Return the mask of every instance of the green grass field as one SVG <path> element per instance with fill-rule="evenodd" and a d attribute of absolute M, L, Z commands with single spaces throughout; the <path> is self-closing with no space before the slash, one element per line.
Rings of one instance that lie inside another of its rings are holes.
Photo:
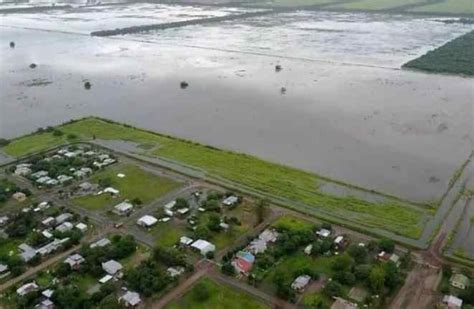
<path fill-rule="evenodd" d="M 363 0 L 359 1 L 351 2 L 335 5 L 329 8 L 334 8 L 352 10 L 380 10 L 395 9 L 406 5 L 410 5 L 422 3 L 426 2 L 426 0 Z"/>
<path fill-rule="evenodd" d="M 163 223 L 159 222 L 151 229 L 151 234 L 154 236 L 156 245 L 162 247 L 170 247 L 176 244 L 179 240 L 181 236 L 189 236 L 193 232 L 186 230 L 185 225 L 175 224 L 170 221 L 170 222 Z"/>
<path fill-rule="evenodd" d="M 88 209 L 101 209 L 114 203 L 118 203 L 125 199 L 131 200 L 138 197 L 145 204 L 173 190 L 178 188 L 180 184 L 168 178 L 158 176 L 149 172 L 145 171 L 134 165 L 121 165 L 108 168 L 94 175 L 90 181 L 96 182 L 100 179 L 109 178 L 112 186 L 120 191 L 120 199 L 111 197 L 109 194 L 95 195 L 90 195 L 77 198 L 73 200 L 75 204 Z M 118 173 L 126 174 L 124 178 L 117 177 Z"/>
<path fill-rule="evenodd" d="M 445 1 L 418 7 L 411 10 L 415 12 L 438 13 L 464 14 L 474 15 L 474 1 L 470 0 L 443 0 Z"/>
<path fill-rule="evenodd" d="M 266 193 L 309 205 L 316 210 L 325 212 L 330 215 L 351 221 L 359 225 L 386 230 L 409 237 L 416 238 L 420 236 L 422 229 L 420 223 L 424 210 L 404 204 L 395 200 L 381 204 L 350 197 L 338 197 L 320 192 L 318 188 L 319 176 L 309 172 L 270 162 L 249 155 L 222 150 L 137 129 L 131 127 L 94 118 L 88 118 L 69 124 L 63 125 L 59 129 L 66 133 L 75 133 L 84 140 L 88 140 L 94 136 L 101 139 L 110 140 L 127 140 L 142 144 L 151 144 L 159 146 L 153 154 L 205 170 L 211 175 L 227 179 Z M 33 135 L 13 140 L 4 150 L 7 154 L 18 156 L 30 153 L 29 144 L 38 144 Z M 45 141 L 44 148 L 50 147 L 62 141 L 47 139 L 40 136 L 50 133 L 44 133 L 39 135 L 40 140 Z M 34 150 L 40 150 L 40 146 L 36 146 Z"/>
<path fill-rule="evenodd" d="M 272 226 L 279 228 L 283 228 L 294 231 L 305 230 L 312 230 L 315 225 L 316 224 L 310 223 L 312 222 L 302 220 L 298 218 L 296 218 L 292 216 L 282 216 L 277 219 L 277 220 L 273 222 Z"/>
<path fill-rule="evenodd" d="M 270 308 L 268 306 L 247 294 L 217 283 L 208 278 L 202 279 L 180 299 L 176 300 L 165 308 L 172 309 L 188 308 L 199 309 L 218 309 L 222 308 L 231 309 L 251 309 Z M 196 294 L 197 294 L 196 289 L 201 288 L 209 291 L 209 298 L 200 301 Z"/>

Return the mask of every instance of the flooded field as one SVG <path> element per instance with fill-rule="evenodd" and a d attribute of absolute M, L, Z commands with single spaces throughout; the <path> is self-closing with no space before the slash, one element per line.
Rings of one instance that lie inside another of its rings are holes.
<path fill-rule="evenodd" d="M 354 63 L 393 67 L 399 67 L 404 63 L 423 54 L 428 50 L 435 48 L 472 29 L 472 25 L 452 24 L 443 23 L 439 18 L 416 18 L 412 16 L 380 14 L 338 13 L 311 11 L 299 11 L 287 13 L 271 15 L 217 24 L 192 26 L 126 36 L 149 41 L 242 51 L 288 57 L 327 61 Z"/>
<path fill-rule="evenodd" d="M 416 201 L 428 203 L 440 199 L 451 177 L 468 156 L 473 146 L 473 79 L 418 73 L 383 67 L 396 67 L 406 60 L 465 31 L 462 25 L 447 25 L 432 20 L 410 19 L 395 16 L 393 21 L 382 22 L 377 15 L 294 13 L 294 21 L 285 23 L 253 20 L 219 25 L 186 27 L 156 33 L 102 38 L 66 33 L 7 27 L 22 25 L 29 28 L 64 30 L 82 33 L 95 29 L 130 25 L 137 14 L 130 8 L 122 15 L 103 11 L 106 16 L 116 16 L 102 21 L 88 21 L 87 13 L 76 22 L 61 23 L 60 19 L 83 14 L 74 10 L 64 16 L 54 11 L 41 20 L 27 19 L 27 14 L 11 14 L 2 19 L 0 46 L 3 61 L 0 90 L 0 136 L 9 138 L 46 126 L 82 116 L 96 115 L 234 150 L 250 153 L 274 161 L 313 171 L 319 174 Z M 233 10 L 219 9 L 195 9 L 195 15 L 230 14 Z M 171 9 L 162 19 L 170 21 L 182 14 Z M 314 14 L 314 21 L 303 22 L 303 14 Z M 183 79 L 190 84 L 186 90 L 178 86 Z M 91 90 L 83 89 L 85 80 L 92 82 Z M 16 49 L 8 48 L 9 41 L 16 41 Z M 276 63 L 282 64 L 282 71 L 275 72 Z M 140 13 L 146 21 L 151 15 Z M 28 66 L 32 63 L 38 64 L 34 70 Z M 112 6 L 110 10 L 120 10 L 120 6 Z M 196 48 L 192 44 L 211 48 Z M 296 58 L 325 60 L 315 61 Z M 105 10 L 99 7 L 90 10 Z"/>
<path fill-rule="evenodd" d="M 222 8 L 190 6 L 180 6 L 144 3 L 136 4 L 121 4 L 97 6 L 83 7 L 71 9 L 63 9 L 51 11 L 14 14 L 2 14 L 0 21 L 0 25 L 4 25 L 58 31 L 88 34 L 93 31 L 151 24 L 157 24 L 212 17 L 223 16 L 250 11 L 256 11 L 239 8 Z"/>

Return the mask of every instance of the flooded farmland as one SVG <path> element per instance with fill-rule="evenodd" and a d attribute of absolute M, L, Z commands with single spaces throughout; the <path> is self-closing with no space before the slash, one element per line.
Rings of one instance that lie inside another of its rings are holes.
<path fill-rule="evenodd" d="M 377 15 L 303 12 L 288 13 L 219 24 L 191 26 L 157 32 L 102 38 L 87 36 L 89 31 L 155 22 L 156 16 L 164 22 L 234 13 L 237 9 L 185 7 L 154 5 L 149 13 L 138 12 L 131 6 L 77 8 L 66 14 L 42 12 L 43 18 L 35 19 L 33 14 L 9 14 L 2 16 L 0 31 L 3 74 L 0 89 L 0 136 L 9 138 L 29 132 L 37 128 L 92 114 L 234 150 L 250 153 L 274 161 L 313 171 L 329 177 L 421 202 L 431 202 L 440 198 L 453 174 L 468 157 L 473 145 L 473 80 L 461 77 L 428 74 L 399 70 L 400 64 L 469 30 L 467 25 L 447 24 L 431 19 L 394 16 L 391 20 Z M 190 83 L 185 90 L 179 87 L 181 80 Z M 83 88 L 86 80 L 92 84 L 90 91 Z M 275 64 L 283 66 L 281 72 L 275 72 Z M 15 41 L 16 48 L 8 48 L 9 41 Z M 34 70 L 28 66 L 32 63 L 38 64 Z"/>

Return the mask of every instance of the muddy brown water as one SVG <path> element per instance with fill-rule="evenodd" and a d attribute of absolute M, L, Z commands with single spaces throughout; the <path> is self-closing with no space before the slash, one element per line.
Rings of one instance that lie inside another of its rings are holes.
<path fill-rule="evenodd" d="M 57 32 L 58 24 L 52 31 L 18 28 L 12 15 L 7 26 L 3 20 L 0 30 L 1 75 L 0 94 L 0 136 L 9 138 L 29 132 L 37 128 L 88 115 L 96 115 L 234 150 L 253 154 L 263 158 L 319 173 L 333 178 L 417 201 L 428 202 L 438 199 L 445 190 L 450 178 L 468 156 L 473 145 L 473 79 L 453 76 L 435 75 L 398 70 L 390 57 L 391 52 L 398 61 L 408 56 L 400 51 L 407 43 L 401 43 L 385 52 L 388 56 L 380 57 L 377 50 L 373 51 L 375 61 L 370 61 L 370 54 L 352 58 L 322 57 L 330 62 L 287 58 L 296 55 L 298 59 L 312 47 L 296 46 L 294 51 L 277 47 L 266 52 L 250 50 L 239 51 L 239 44 L 220 44 L 219 49 L 231 47 L 236 51 L 216 51 L 215 40 L 202 48 L 189 47 L 200 32 L 179 30 L 180 36 L 171 40 L 168 33 L 162 40 L 153 33 L 144 43 L 144 36 L 105 38 L 90 37 L 86 35 Z M 408 55 L 419 53 L 426 49 L 426 43 L 414 42 Z M 370 44 L 383 44 L 383 40 L 374 35 Z M 93 85 L 90 90 L 84 90 L 84 80 L 89 80 Z M 342 51 L 329 45 L 332 56 Z M 179 83 L 184 80 L 190 86 L 182 90 Z M 279 62 L 283 69 L 276 74 L 274 67 Z M 9 49 L 9 41 L 16 41 L 16 49 Z M 34 71 L 27 66 L 33 62 L 38 65 Z M 25 27 L 23 16 L 18 26 Z M 283 95 L 279 89 L 283 87 L 287 90 Z M 222 36 L 210 33 L 209 38 Z M 326 44 L 332 44 L 328 36 Z"/>

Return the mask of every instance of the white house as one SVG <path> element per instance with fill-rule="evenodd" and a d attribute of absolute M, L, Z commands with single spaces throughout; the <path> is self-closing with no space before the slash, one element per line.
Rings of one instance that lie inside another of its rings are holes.
<path fill-rule="evenodd" d="M 238 197 L 233 195 L 232 195 L 228 197 L 223 200 L 223 204 L 227 206 L 231 206 L 235 205 L 238 201 Z"/>
<path fill-rule="evenodd" d="M 104 193 L 110 193 L 112 195 L 118 195 L 120 191 L 116 189 L 111 187 L 108 187 L 103 190 Z"/>
<path fill-rule="evenodd" d="M 64 213 L 60 215 L 55 218 L 55 221 L 57 225 L 59 225 L 73 217 L 73 215 L 69 213 Z"/>
<path fill-rule="evenodd" d="M 103 238 L 95 242 L 90 245 L 90 248 L 100 247 L 104 247 L 110 245 L 111 243 L 111 241 L 110 240 L 106 238 Z"/>
<path fill-rule="evenodd" d="M 445 295 L 443 298 L 442 303 L 449 309 L 458 309 L 462 308 L 463 300 L 455 296 L 451 295 Z"/>
<path fill-rule="evenodd" d="M 190 238 L 186 236 L 182 236 L 181 238 L 180 236 L 180 244 L 183 245 L 188 246 L 192 244 L 193 243 L 193 239 Z"/>
<path fill-rule="evenodd" d="M 137 220 L 137 224 L 144 227 L 150 227 L 157 223 L 158 221 L 159 220 L 150 215 L 146 215 Z"/>
<path fill-rule="evenodd" d="M 43 224 L 43 225 L 49 227 L 54 225 L 55 223 L 55 218 L 51 217 L 49 217 L 40 222 Z"/>
<path fill-rule="evenodd" d="M 173 268 L 175 267 L 169 267 L 167 270 L 167 271 L 171 278 L 176 277 L 184 273 L 185 269 L 182 267 Z"/>
<path fill-rule="evenodd" d="M 331 231 L 327 229 L 325 229 L 323 228 L 316 232 L 316 233 L 319 237 L 326 238 L 330 236 L 331 235 Z"/>
<path fill-rule="evenodd" d="M 311 279 L 311 277 L 307 275 L 302 275 L 298 277 L 297 277 L 291 285 L 291 288 L 299 292 L 303 291 L 309 283 Z"/>
<path fill-rule="evenodd" d="M 205 240 L 199 239 L 200 240 L 196 240 L 193 244 L 192 242 L 191 247 L 197 250 L 204 256 L 209 252 L 214 252 L 216 248 L 213 244 Z"/>
<path fill-rule="evenodd" d="M 128 308 L 134 308 L 138 306 L 141 302 L 140 296 L 138 293 L 130 291 L 127 291 L 124 295 L 119 298 L 119 302 L 126 306 Z"/>
<path fill-rule="evenodd" d="M 69 231 L 73 229 L 73 224 L 67 221 L 65 222 L 64 222 L 55 228 L 58 231 L 63 233 Z"/>
<path fill-rule="evenodd" d="M 105 272 L 112 276 L 119 275 L 123 267 L 120 263 L 114 260 L 110 260 L 102 264 L 102 267 Z"/>
<path fill-rule="evenodd" d="M 35 282 L 31 282 L 24 285 L 17 289 L 16 291 L 19 296 L 24 296 L 31 292 L 37 291 L 39 288 L 39 287 Z"/>
<path fill-rule="evenodd" d="M 133 209 L 133 205 L 130 203 L 126 201 L 124 201 L 114 206 L 114 213 L 115 213 L 122 216 L 125 215 L 129 214 Z"/>
<path fill-rule="evenodd" d="M 81 222 L 77 224 L 76 224 L 75 228 L 76 228 L 82 232 L 84 232 L 82 233 L 86 232 L 88 227 L 87 226 L 87 225 Z"/>
<path fill-rule="evenodd" d="M 83 262 L 85 262 L 85 259 L 79 254 L 74 254 L 70 256 L 63 262 L 70 265 L 71 269 L 78 269 Z"/>
<path fill-rule="evenodd" d="M 8 265 L 0 264 L 0 279 L 4 278 L 10 274 L 9 270 Z"/>

